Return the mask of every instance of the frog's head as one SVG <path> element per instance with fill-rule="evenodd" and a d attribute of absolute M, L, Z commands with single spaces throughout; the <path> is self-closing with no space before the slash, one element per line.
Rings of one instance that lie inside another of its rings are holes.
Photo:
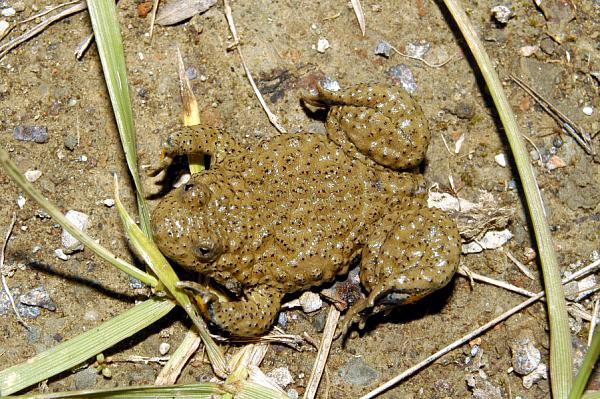
<path fill-rule="evenodd" d="M 152 218 L 155 240 L 159 248 L 164 255 L 185 267 L 200 272 L 206 271 L 211 263 L 218 259 L 223 252 L 223 246 L 219 236 L 212 226 L 208 213 L 202 211 L 207 208 L 212 194 L 208 186 L 202 183 L 190 181 L 173 191 L 163 198 L 152 214 Z"/>

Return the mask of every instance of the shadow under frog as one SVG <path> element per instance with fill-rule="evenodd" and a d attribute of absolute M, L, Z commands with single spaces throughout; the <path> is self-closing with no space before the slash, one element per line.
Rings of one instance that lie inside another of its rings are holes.
<path fill-rule="evenodd" d="M 427 208 L 424 180 L 417 170 L 425 155 L 430 139 L 429 129 L 420 106 L 404 91 L 397 87 L 358 85 L 333 93 L 318 85 L 317 94 L 302 98 L 307 104 L 329 109 L 326 123 L 327 135 L 307 134 L 281 134 L 250 147 L 243 146 L 225 132 L 201 126 L 186 128 L 170 136 L 164 145 L 165 158 L 149 173 L 155 175 L 170 165 L 176 155 L 203 154 L 211 156 L 211 168 L 192 176 L 189 182 L 165 196 L 154 210 L 152 220 L 157 245 L 164 254 L 184 267 L 210 277 L 236 294 L 236 300 L 222 302 L 209 292 L 202 293 L 205 317 L 223 330 L 237 336 L 255 336 L 269 330 L 279 312 L 283 296 L 334 280 L 336 276 L 347 273 L 353 259 L 360 258 L 360 279 L 369 296 L 351 306 L 345 317 L 342 332 L 373 308 L 378 311 L 397 305 L 410 303 L 446 285 L 455 273 L 459 261 L 460 239 L 455 223 L 442 210 Z"/>

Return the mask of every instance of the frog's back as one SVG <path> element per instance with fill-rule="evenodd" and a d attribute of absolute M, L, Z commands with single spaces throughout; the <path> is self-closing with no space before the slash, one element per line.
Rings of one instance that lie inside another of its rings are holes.
<path fill-rule="evenodd" d="M 215 167 L 213 174 L 226 179 L 227 190 L 219 189 L 232 198 L 231 202 L 240 205 L 239 212 L 230 215 L 231 225 L 235 225 L 241 235 L 239 248 L 222 260 L 240 272 L 239 279 L 251 285 L 265 282 L 266 278 L 287 292 L 305 289 L 318 283 L 332 280 L 337 274 L 346 272 L 350 260 L 357 255 L 363 243 L 368 226 L 380 217 L 396 195 L 402 197 L 408 186 L 413 186 L 413 179 L 400 173 L 389 173 L 373 167 L 358 157 L 350 157 L 324 135 L 290 134 L 275 137 Z M 239 265 L 247 264 L 249 269 Z"/>

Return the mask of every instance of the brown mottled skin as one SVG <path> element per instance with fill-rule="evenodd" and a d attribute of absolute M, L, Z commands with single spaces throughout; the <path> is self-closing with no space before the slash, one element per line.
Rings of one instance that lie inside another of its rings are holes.
<path fill-rule="evenodd" d="M 421 109 L 407 93 L 395 87 L 359 85 L 337 92 L 330 92 L 319 86 L 318 94 L 304 98 L 305 103 L 328 108 L 327 134 L 282 134 L 249 148 L 240 145 L 227 133 L 204 127 L 192 127 L 171 135 L 164 146 L 166 156 L 154 173 L 166 168 L 175 156 L 194 153 L 209 154 L 212 160 L 210 169 L 194 175 L 188 183 L 170 193 L 160 201 L 152 216 L 156 242 L 163 253 L 183 266 L 212 278 L 237 296 L 237 301 L 222 302 L 207 294 L 205 315 L 221 329 L 238 336 L 254 336 L 265 332 L 274 323 L 283 295 L 319 285 L 347 272 L 352 259 L 361 258 L 361 282 L 370 295 L 350 309 L 347 315 L 344 330 L 367 308 L 377 307 L 380 302 L 399 304 L 411 302 L 441 288 L 450 281 L 458 265 L 460 240 L 455 224 L 444 212 L 426 207 L 423 178 L 415 169 L 423 159 L 431 136 Z"/>

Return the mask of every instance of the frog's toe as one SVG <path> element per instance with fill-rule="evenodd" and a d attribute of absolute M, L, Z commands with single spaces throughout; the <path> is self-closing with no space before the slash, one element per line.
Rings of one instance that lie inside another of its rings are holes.
<path fill-rule="evenodd" d="M 168 169 L 168 168 L 173 162 L 173 158 L 169 156 L 165 156 L 157 163 L 152 165 L 146 169 L 146 174 L 151 177 L 154 177 L 161 173 L 164 170 Z"/>

